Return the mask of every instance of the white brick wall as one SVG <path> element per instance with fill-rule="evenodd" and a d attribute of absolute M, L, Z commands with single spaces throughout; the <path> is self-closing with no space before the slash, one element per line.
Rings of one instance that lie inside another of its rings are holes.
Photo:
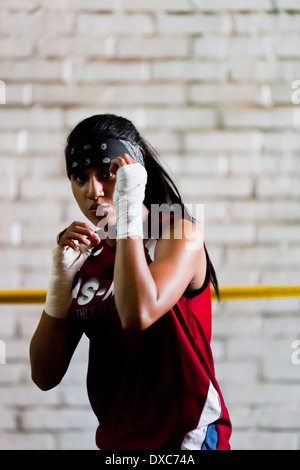
<path fill-rule="evenodd" d="M 47 288 L 52 244 L 57 233 L 80 214 L 73 201 L 64 168 L 63 151 L 67 133 L 80 119 L 99 112 L 120 113 L 132 119 L 163 156 L 188 203 L 205 205 L 205 236 L 221 285 L 252 284 L 299 284 L 300 248 L 300 106 L 292 103 L 293 82 L 300 79 L 300 4 L 298 0 L 191 0 L 116 1 L 92 0 L 1 0 L 0 25 L 0 80 L 4 81 L 6 104 L 0 104 L 0 161 L 2 172 L 0 191 L 0 251 L 1 257 L 0 288 Z M 232 446 L 236 449 L 300 449 L 300 366 L 292 362 L 292 342 L 300 338 L 299 298 L 249 300 L 214 303 L 214 330 L 213 343 L 218 377 L 233 420 Z M 41 392 L 31 383 L 28 356 L 28 346 L 43 306 L 1 306 L 0 310 L 0 341 L 5 343 L 6 364 L 0 364 L 0 449 L 94 449 L 95 419 L 89 407 L 85 387 L 87 343 L 83 341 L 62 384 L 53 391 Z"/>

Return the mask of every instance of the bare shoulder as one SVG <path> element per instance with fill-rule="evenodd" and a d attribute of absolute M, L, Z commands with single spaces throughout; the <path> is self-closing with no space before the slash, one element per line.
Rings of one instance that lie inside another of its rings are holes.
<path fill-rule="evenodd" d="M 193 221 L 186 219 L 181 219 L 177 218 L 172 224 L 164 227 L 161 237 L 158 241 L 156 247 L 155 254 L 165 254 L 174 255 L 175 251 L 184 252 L 188 252 L 192 255 L 198 256 L 196 254 L 202 251 L 204 247 L 203 234 L 201 228 L 198 224 Z"/>

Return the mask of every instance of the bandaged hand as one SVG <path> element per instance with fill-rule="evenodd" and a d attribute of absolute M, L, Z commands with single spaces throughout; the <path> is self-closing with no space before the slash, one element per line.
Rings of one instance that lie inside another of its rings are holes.
<path fill-rule="evenodd" d="M 144 167 L 139 163 L 135 163 L 122 166 L 118 168 L 115 188 L 114 190 L 113 201 L 116 212 L 117 222 L 117 239 L 136 238 L 143 237 L 143 203 L 145 195 L 145 188 L 147 180 L 147 173 Z"/>
<path fill-rule="evenodd" d="M 51 273 L 44 310 L 50 316 L 58 318 L 64 318 L 68 315 L 68 311 L 72 300 L 72 294 L 71 292 L 73 280 L 75 275 L 89 255 L 92 248 L 90 248 L 82 244 L 78 245 L 78 250 L 74 250 L 70 247 L 57 245 L 52 252 L 52 266 Z"/>

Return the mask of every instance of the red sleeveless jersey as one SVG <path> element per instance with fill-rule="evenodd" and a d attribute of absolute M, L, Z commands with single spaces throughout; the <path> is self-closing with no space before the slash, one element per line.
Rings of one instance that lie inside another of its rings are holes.
<path fill-rule="evenodd" d="M 211 338 L 211 303 L 209 273 L 202 288 L 195 292 L 186 292 L 172 309 L 165 314 L 146 330 L 134 333 L 124 332 L 114 302 L 113 278 L 115 250 L 103 240 L 94 249 L 74 279 L 72 310 L 90 341 L 87 387 L 90 403 L 99 421 L 96 437 L 97 446 L 103 450 L 199 450 L 203 448 L 230 449 L 229 440 L 231 432 L 231 423 L 215 376 L 213 360 L 210 344 Z M 145 252 L 149 264 L 156 239 L 146 243 Z"/>

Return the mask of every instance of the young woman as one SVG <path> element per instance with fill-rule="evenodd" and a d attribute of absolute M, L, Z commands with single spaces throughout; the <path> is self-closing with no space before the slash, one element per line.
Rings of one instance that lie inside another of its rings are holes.
<path fill-rule="evenodd" d="M 52 271 L 44 310 L 30 346 L 30 352 L 33 381 L 44 391 L 59 384 L 67 370 L 74 351 L 84 332 L 90 341 L 87 387 L 91 406 L 99 421 L 96 437 L 97 446 L 103 450 L 170 450 L 229 449 L 230 421 L 215 375 L 210 343 L 211 337 L 211 305 L 210 288 L 211 282 L 218 289 L 215 273 L 196 223 L 189 215 L 174 184 L 161 165 L 153 148 L 142 138 L 133 124 L 125 118 L 109 114 L 92 116 L 79 123 L 69 135 L 65 153 L 67 170 L 74 196 L 81 210 L 91 223 L 74 222 L 60 234 L 53 255 Z"/>

